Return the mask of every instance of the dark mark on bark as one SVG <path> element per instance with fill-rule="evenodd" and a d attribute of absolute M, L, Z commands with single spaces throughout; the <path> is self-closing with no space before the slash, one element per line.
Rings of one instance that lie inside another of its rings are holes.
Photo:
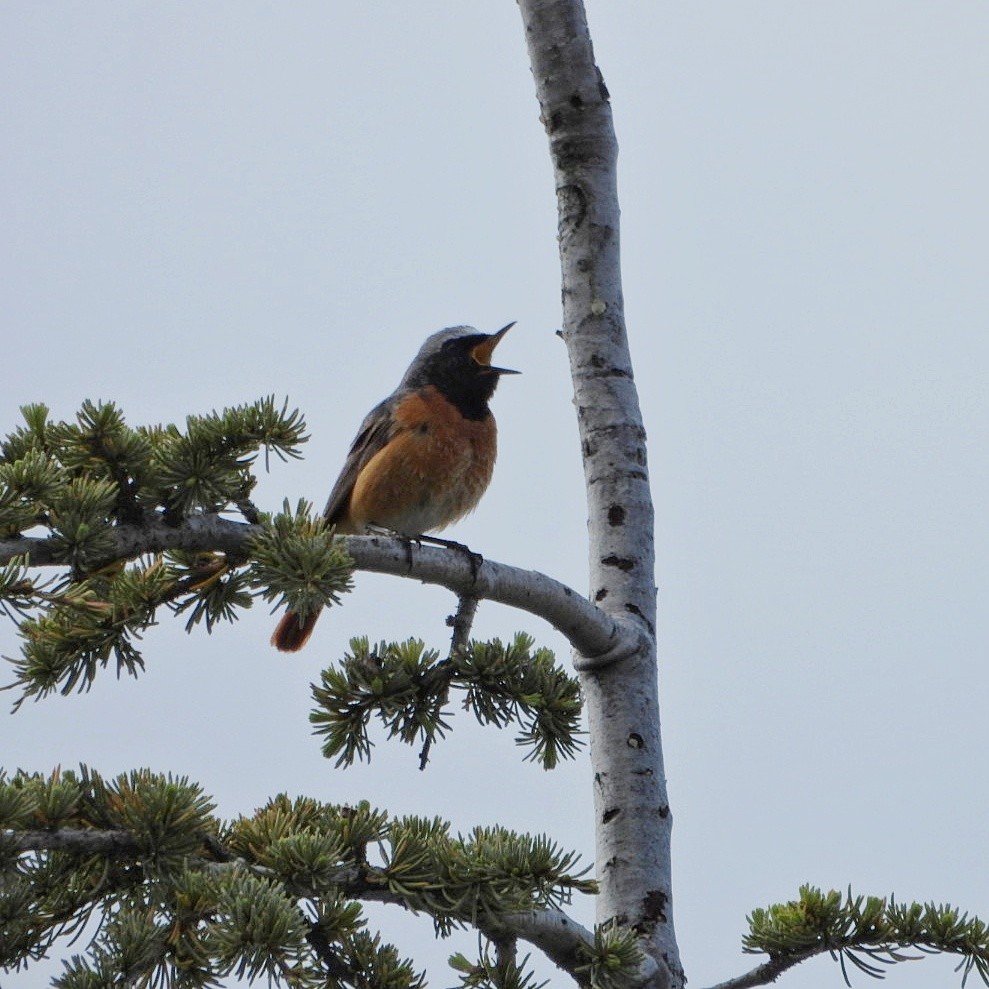
<path fill-rule="evenodd" d="M 650 635 L 655 634 L 655 630 L 653 625 L 645 616 L 639 607 L 633 603 L 629 602 L 626 602 L 626 611 L 636 616 L 645 624 L 649 631 Z"/>
<path fill-rule="evenodd" d="M 643 901 L 643 910 L 645 919 L 655 921 L 666 922 L 666 917 L 665 910 L 668 898 L 662 891 L 654 890 L 647 893 Z"/>
<path fill-rule="evenodd" d="M 557 193 L 561 225 L 567 225 L 580 226 L 586 217 L 587 211 L 587 201 L 585 193 L 579 186 L 571 184 L 559 187 Z M 562 147 L 559 153 L 563 153 Z"/>

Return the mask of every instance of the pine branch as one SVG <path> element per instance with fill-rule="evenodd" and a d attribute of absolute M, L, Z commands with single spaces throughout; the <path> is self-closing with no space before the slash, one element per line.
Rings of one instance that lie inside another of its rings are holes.
<path fill-rule="evenodd" d="M 450 656 L 462 655 L 476 602 L 484 596 L 540 615 L 565 634 L 581 655 L 578 668 L 600 667 L 642 652 L 648 635 L 626 614 L 610 616 L 565 586 L 546 577 L 482 560 L 463 546 L 436 547 L 378 536 L 338 538 L 305 502 L 270 517 L 260 515 L 248 496 L 256 481 L 250 471 L 259 447 L 293 457 L 304 438 L 302 418 L 270 400 L 187 419 L 185 431 L 174 426 L 131 429 L 116 406 L 85 403 L 75 422 L 49 423 L 44 406 L 24 408 L 25 424 L 0 444 L 0 537 L 0 610 L 21 617 L 22 655 L 12 661 L 21 694 L 14 707 L 29 698 L 88 689 L 103 668 L 136 676 L 144 667 L 139 641 L 164 606 L 187 615 L 187 628 L 232 620 L 258 596 L 303 615 L 334 604 L 350 589 L 353 566 L 445 585 L 460 597 Z M 525 736 L 552 764 L 557 753 L 552 736 L 538 726 Z M 35 579 L 39 566 L 61 571 L 45 585 Z M 421 760 L 425 765 L 434 729 L 427 724 Z M 234 522 L 221 514 L 237 508 L 247 522 Z M 23 534 L 37 528 L 49 530 L 45 536 Z M 439 712 L 431 721 L 442 730 Z"/>
<path fill-rule="evenodd" d="M 607 614 L 572 589 L 548 576 L 484 559 L 479 565 L 459 550 L 411 544 L 406 540 L 381 536 L 346 536 L 337 538 L 357 569 L 390 574 L 446 587 L 451 591 L 514 606 L 544 619 L 566 637 L 578 653 L 595 664 L 613 663 L 637 653 L 641 645 L 641 632 L 634 626 Z M 125 524 L 112 527 L 106 551 L 92 563 L 92 568 L 167 551 L 194 553 L 220 552 L 239 560 L 249 555 L 252 540 L 263 531 L 260 527 L 223 518 L 215 514 L 194 515 L 173 526 L 160 518 L 141 525 Z M 29 560 L 32 567 L 60 567 L 67 563 L 62 545 L 50 537 L 20 536 L 0 541 L 0 565 Z"/>
<path fill-rule="evenodd" d="M 572 891 L 593 887 L 568 871 L 577 859 L 544 839 L 517 835 L 500 828 L 478 828 L 466 837 L 451 837 L 445 822 L 408 818 L 391 821 L 364 803 L 352 809 L 278 797 L 250 818 L 241 818 L 226 830 L 207 814 L 211 804 L 193 784 L 140 771 L 107 782 L 84 767 L 81 774 L 56 772 L 49 778 L 19 774 L 0 783 L 0 867 L 8 879 L 0 887 L 0 916 L 17 917 L 0 964 L 15 964 L 34 948 L 72 930 L 99 907 L 110 918 L 101 936 L 142 944 L 140 971 L 146 974 L 195 957 L 205 979 L 215 969 L 205 953 L 241 966 L 244 974 L 272 972 L 291 956 L 303 967 L 302 943 L 307 942 L 325 965 L 401 965 L 391 949 L 366 935 L 354 901 L 374 901 L 429 913 L 441 934 L 459 926 L 473 926 L 492 943 L 526 940 L 586 985 L 580 972 L 603 966 L 633 977 L 632 986 L 647 976 L 638 955 L 617 953 L 605 936 L 586 931 L 559 907 Z M 111 963 L 129 969 L 114 951 L 96 951 L 89 968 Z M 381 842 L 386 850 L 382 865 L 369 864 L 366 849 Z M 298 901 L 309 904 L 313 918 L 299 928 Z M 60 825 L 41 829 L 18 827 L 27 820 Z M 83 823 L 96 820 L 115 825 L 90 828 Z M 400 985 L 416 985 L 410 971 Z M 517 909 L 523 903 L 541 904 L 533 909 Z M 202 941 L 205 923 L 212 933 Z"/>
<path fill-rule="evenodd" d="M 444 737 L 451 727 L 446 717 L 451 690 L 462 691 L 464 709 L 471 711 L 480 723 L 504 727 L 513 723 L 521 728 L 515 743 L 530 748 L 527 758 L 539 761 L 547 769 L 555 768 L 560 758 L 570 758 L 582 743 L 579 722 L 581 703 L 579 682 L 556 665 L 554 655 L 547 649 L 534 649 L 533 638 L 518 632 L 512 642 L 468 642 L 443 660 L 418 639 L 372 645 L 365 637 L 354 638 L 340 665 L 323 670 L 320 684 L 312 688 L 316 706 L 309 716 L 317 734 L 324 737 L 323 754 L 343 765 L 370 758 L 372 743 L 368 729 L 372 716 L 378 717 L 390 734 L 409 745 L 423 739 L 420 769 L 434 739 Z"/>
<path fill-rule="evenodd" d="M 910 903 L 898 905 L 893 898 L 855 896 L 804 885 L 797 900 L 753 911 L 749 918 L 750 931 L 742 941 L 745 952 L 769 954 L 769 960 L 745 974 L 718 984 L 711 989 L 743 989 L 768 984 L 788 969 L 813 956 L 827 953 L 839 963 L 847 985 L 849 964 L 870 976 L 882 978 L 887 966 L 919 956 L 903 954 L 912 949 L 924 954 L 945 953 L 958 955 L 963 987 L 973 970 L 989 986 L 989 927 L 976 917 L 971 918 L 948 905 Z"/>
<path fill-rule="evenodd" d="M 109 859 L 126 859 L 139 860 L 146 850 L 135 834 L 127 831 L 64 827 L 50 831 L 0 830 L 0 845 L 6 853 L 49 852 L 63 852 L 82 857 L 99 856 Z M 309 883 L 287 879 L 271 868 L 246 861 L 218 842 L 209 842 L 210 857 L 192 856 L 186 859 L 186 866 L 218 876 L 243 869 L 262 879 L 279 880 L 294 896 L 314 898 L 322 894 L 322 890 Z M 394 893 L 367 869 L 352 865 L 342 865 L 325 873 L 321 878 L 321 884 L 336 886 L 347 897 L 386 904 L 405 906 L 407 902 L 401 895 Z"/>

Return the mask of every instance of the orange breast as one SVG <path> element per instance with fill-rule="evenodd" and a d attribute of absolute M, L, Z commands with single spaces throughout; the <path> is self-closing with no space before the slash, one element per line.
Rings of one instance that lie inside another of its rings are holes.
<path fill-rule="evenodd" d="M 358 530 L 370 523 L 409 535 L 415 535 L 441 529 L 473 510 L 490 482 L 496 455 L 496 425 L 490 413 L 483 420 L 468 420 L 433 388 L 426 388 L 405 397 L 395 410 L 396 431 L 392 439 L 371 458 L 357 476 L 349 505 L 349 518 Z"/>

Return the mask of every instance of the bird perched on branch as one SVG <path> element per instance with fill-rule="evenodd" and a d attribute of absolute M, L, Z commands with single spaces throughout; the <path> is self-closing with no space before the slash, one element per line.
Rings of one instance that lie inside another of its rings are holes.
<path fill-rule="evenodd" d="M 496 425 L 488 405 L 501 375 L 519 373 L 492 365 L 493 351 L 514 322 L 493 334 L 485 334 L 465 325 L 436 332 L 425 341 L 394 392 L 366 415 L 324 509 L 324 518 L 342 534 L 359 534 L 374 526 L 407 536 L 416 536 L 444 528 L 473 510 L 490 482 L 496 455 Z M 282 617 L 272 637 L 272 644 L 281 651 L 296 651 L 306 645 L 320 613 L 316 611 L 302 618 L 290 611 Z"/>

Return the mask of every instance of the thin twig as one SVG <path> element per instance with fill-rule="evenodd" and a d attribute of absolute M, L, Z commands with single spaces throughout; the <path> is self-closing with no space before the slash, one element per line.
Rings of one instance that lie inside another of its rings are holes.
<path fill-rule="evenodd" d="M 450 658 L 452 659 L 466 651 L 473 623 L 479 603 L 479 599 L 477 595 L 460 593 L 458 597 L 458 605 L 456 613 L 447 619 L 447 623 L 453 630 L 451 641 Z"/>
<path fill-rule="evenodd" d="M 427 734 L 424 741 L 423 746 L 419 754 L 419 770 L 424 771 L 429 761 L 429 755 L 433 741 L 433 735 Z M 435 707 L 440 707 L 445 699 L 446 694 L 445 692 L 442 699 L 437 701 Z"/>
<path fill-rule="evenodd" d="M 466 652 L 469 642 L 470 633 L 479 602 L 479 598 L 473 594 L 458 594 L 458 605 L 456 613 L 447 619 L 447 624 L 453 628 L 449 658 L 445 663 L 441 664 L 446 682 L 445 686 L 436 696 L 433 703 L 432 714 L 438 717 L 440 710 L 446 705 L 449 695 L 449 685 L 454 673 L 453 664 L 456 658 Z M 419 770 L 424 771 L 428 763 L 429 755 L 434 739 L 434 735 L 428 734 L 419 755 Z"/>

